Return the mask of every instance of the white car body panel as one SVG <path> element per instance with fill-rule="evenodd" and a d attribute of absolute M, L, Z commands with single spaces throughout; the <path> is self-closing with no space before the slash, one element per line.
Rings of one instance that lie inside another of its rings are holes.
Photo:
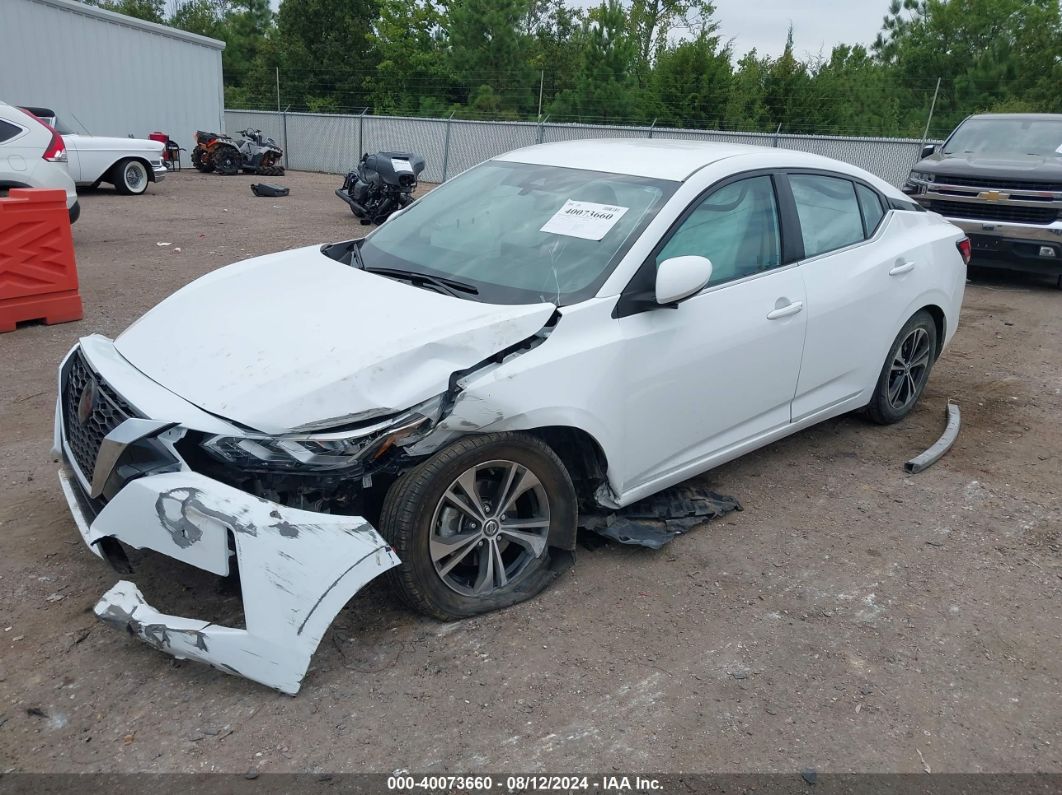
<path fill-rule="evenodd" d="M 78 185 L 91 185 L 107 177 L 112 167 L 122 159 L 134 158 L 146 161 L 157 183 L 165 178 L 167 172 L 162 159 L 164 146 L 161 142 L 144 139 L 66 134 L 62 138 L 67 147 L 71 175 Z"/>
<path fill-rule="evenodd" d="M 22 130 L 8 140 L 0 141 L 0 185 L 18 185 L 27 187 L 63 190 L 66 195 L 66 205 L 69 210 L 77 201 L 76 189 L 68 168 L 68 163 L 46 161 L 42 156 L 51 141 L 50 131 L 17 108 L 0 102 L 0 119 Z"/>
<path fill-rule="evenodd" d="M 63 487 L 82 534 L 96 552 L 107 538 L 154 550 L 218 573 L 231 564 L 223 538 L 235 538 L 235 555 L 256 569 L 243 593 L 296 616 L 309 616 L 318 600 L 327 604 L 306 640 L 287 623 L 256 611 L 245 632 L 154 612 L 131 583 L 121 582 L 98 604 L 96 613 L 169 653 L 218 665 L 287 692 L 295 691 L 328 620 L 366 581 L 399 562 L 364 518 L 299 511 L 233 488 L 192 468 L 178 450 L 187 432 L 238 436 L 243 428 L 274 435 L 370 420 L 380 423 L 438 394 L 446 400 L 436 422 L 402 453 L 413 463 L 468 434 L 562 427 L 582 432 L 595 441 L 607 464 L 606 481 L 594 495 L 602 506 L 624 506 L 775 440 L 867 403 L 897 332 L 915 312 L 926 307 L 943 317 L 943 347 L 956 331 L 966 272 L 956 246 L 963 233 L 932 213 L 890 208 L 869 241 L 702 289 L 673 308 L 654 307 L 614 316 L 623 290 L 689 205 L 725 177 L 770 169 L 813 169 L 857 178 L 909 206 L 904 195 L 858 168 L 804 153 L 676 142 L 589 141 L 534 147 L 504 155 L 502 159 L 683 180 L 592 297 L 572 304 L 495 305 L 444 295 L 344 265 L 309 247 L 245 261 L 211 273 L 176 293 L 130 327 L 115 343 L 94 335 L 75 348 L 98 376 L 147 418 L 167 423 L 157 438 L 179 460 L 173 471 L 128 481 L 94 518 L 83 511 L 78 493 L 98 495 L 117 458 L 100 454 L 94 473 L 68 473 Z M 71 461 L 61 406 L 57 405 L 56 447 Z M 135 420 L 124 420 L 103 442 L 116 449 Z M 173 532 L 190 520 L 197 549 Z M 299 580 L 289 599 L 273 586 Z"/>

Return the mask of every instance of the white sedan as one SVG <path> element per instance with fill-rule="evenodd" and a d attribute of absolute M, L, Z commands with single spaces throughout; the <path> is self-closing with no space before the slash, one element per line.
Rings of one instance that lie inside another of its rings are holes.
<path fill-rule="evenodd" d="M 64 461 L 62 485 L 86 543 L 100 556 L 124 564 L 126 547 L 147 548 L 220 575 L 240 571 L 247 626 L 240 629 L 159 613 L 131 582 L 121 581 L 96 605 L 97 615 L 171 654 L 207 662 L 288 692 L 297 692 L 315 646 L 336 613 L 366 582 L 385 572 L 408 605 L 445 621 L 512 605 L 540 592 L 575 549 L 578 506 L 617 509 L 827 418 L 862 409 L 875 423 L 896 423 L 911 411 L 958 322 L 970 247 L 962 232 L 866 171 L 822 157 L 778 149 L 663 141 L 595 141 L 539 145 L 493 158 L 427 194 L 362 240 L 303 248 L 248 260 L 206 275 L 161 303 L 113 341 L 96 335 L 82 339 L 61 365 L 55 444 Z"/>
<path fill-rule="evenodd" d="M 161 182 L 167 173 L 163 158 L 164 144 L 157 141 L 127 137 L 111 137 L 79 134 L 51 109 L 25 106 L 24 110 L 37 116 L 57 130 L 62 137 L 66 147 L 70 175 L 78 186 L 96 187 L 102 182 L 113 184 L 118 193 L 126 195 L 139 195 L 145 192 L 150 182 Z"/>

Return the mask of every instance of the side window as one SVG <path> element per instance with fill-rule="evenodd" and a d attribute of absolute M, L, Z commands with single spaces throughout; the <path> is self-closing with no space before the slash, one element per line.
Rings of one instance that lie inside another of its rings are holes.
<path fill-rule="evenodd" d="M 853 183 L 844 178 L 802 174 L 792 174 L 789 178 L 800 222 L 806 258 L 844 247 L 860 241 L 865 237 L 862 218 Z"/>
<path fill-rule="evenodd" d="M 671 257 L 687 255 L 700 255 L 712 260 L 713 270 L 709 285 L 719 284 L 777 267 L 781 261 L 778 209 L 772 182 L 770 176 L 757 176 L 726 185 L 703 199 L 673 234 L 657 257 L 657 264 Z"/>
<path fill-rule="evenodd" d="M 880 199 L 877 193 L 863 185 L 857 184 L 856 189 L 857 196 L 863 217 L 864 229 L 866 237 L 870 237 L 877 228 L 885 214 Z"/>
<path fill-rule="evenodd" d="M 23 130 L 20 127 L 0 119 L 0 143 L 11 139 L 20 134 Z"/>

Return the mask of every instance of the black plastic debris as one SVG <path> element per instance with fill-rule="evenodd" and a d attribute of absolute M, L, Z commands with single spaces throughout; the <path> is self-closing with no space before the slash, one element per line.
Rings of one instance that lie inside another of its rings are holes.
<path fill-rule="evenodd" d="M 264 197 L 283 197 L 289 195 L 289 187 L 263 183 L 250 184 L 251 191 L 255 196 Z"/>
<path fill-rule="evenodd" d="M 681 485 L 666 490 L 612 513 L 585 513 L 580 515 L 579 526 L 621 543 L 659 549 L 676 537 L 703 523 L 731 512 L 743 510 L 740 502 L 735 498 L 718 494 L 710 490 Z"/>

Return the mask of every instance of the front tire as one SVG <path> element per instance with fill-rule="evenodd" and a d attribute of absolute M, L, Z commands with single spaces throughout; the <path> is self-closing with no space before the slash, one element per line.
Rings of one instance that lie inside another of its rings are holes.
<path fill-rule="evenodd" d="M 932 317 L 926 310 L 920 310 L 908 320 L 896 337 L 881 371 L 872 399 L 865 410 L 872 421 L 882 425 L 895 423 L 907 416 L 917 403 L 927 383 L 937 352 L 937 327 Z"/>
<path fill-rule="evenodd" d="M 113 181 L 118 193 L 125 195 L 139 195 L 145 193 L 149 180 L 149 175 L 147 167 L 142 161 L 131 159 L 124 159 L 115 166 L 113 172 Z"/>
<path fill-rule="evenodd" d="M 577 518 L 576 496 L 569 474 L 556 454 L 538 438 L 526 434 L 504 433 L 463 438 L 437 453 L 395 481 L 385 498 L 379 532 L 392 545 L 402 563 L 388 574 L 399 596 L 413 609 L 444 621 L 464 618 L 517 604 L 540 593 L 555 576 L 550 566 L 550 536 L 574 528 Z"/>

